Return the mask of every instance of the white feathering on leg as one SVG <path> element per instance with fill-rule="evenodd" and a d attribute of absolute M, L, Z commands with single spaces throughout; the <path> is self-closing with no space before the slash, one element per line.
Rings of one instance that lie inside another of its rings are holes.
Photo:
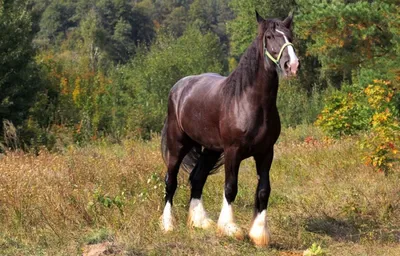
<path fill-rule="evenodd" d="M 191 199 L 190 204 L 188 220 L 189 225 L 194 227 L 206 229 L 210 227 L 213 223 L 213 221 L 209 218 L 208 217 L 203 205 L 202 200 L 203 199 Z"/>
<path fill-rule="evenodd" d="M 172 231 L 174 228 L 173 222 L 174 222 L 172 214 L 172 207 L 170 202 L 167 202 L 164 208 L 163 214 L 161 217 L 161 222 L 162 227 L 161 227 L 165 232 Z"/>
<path fill-rule="evenodd" d="M 234 223 L 233 212 L 232 206 L 230 204 L 229 205 L 224 195 L 223 206 L 219 217 L 218 224 L 218 231 L 222 233 L 229 236 L 233 236 L 237 238 L 238 239 L 242 239 L 244 238 L 242 230 Z"/>
<path fill-rule="evenodd" d="M 269 244 L 270 240 L 270 234 L 267 225 L 267 210 L 263 210 L 262 212 L 257 214 L 256 218 L 255 218 L 249 233 L 249 235 L 254 244 L 258 246 L 266 246 Z"/>

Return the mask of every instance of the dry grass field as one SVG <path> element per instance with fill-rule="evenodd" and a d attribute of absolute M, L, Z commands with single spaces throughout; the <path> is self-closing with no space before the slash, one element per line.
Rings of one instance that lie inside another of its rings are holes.
<path fill-rule="evenodd" d="M 271 171 L 272 190 L 268 212 L 272 241 L 270 248 L 255 248 L 247 238 L 243 241 L 218 236 L 215 229 L 205 231 L 187 228 L 186 223 L 189 195 L 188 174 L 181 172 L 173 211 L 177 220 L 177 229 L 166 236 L 158 227 L 163 205 L 165 167 L 159 152 L 159 137 L 155 136 L 151 141 L 125 141 L 117 146 L 99 142 L 82 148 L 70 147 L 59 153 L 40 152 L 38 156 L 20 152 L 11 152 L 0 157 L 0 255 L 80 255 L 87 251 L 88 245 L 102 243 L 108 247 L 105 255 L 300 255 L 314 243 L 320 245 L 325 255 L 400 255 L 400 169 L 398 165 L 394 173 L 387 177 L 364 165 L 356 138 L 348 138 L 337 141 L 325 139 L 314 127 L 304 127 L 284 130 L 276 149 L 275 159 Z M 239 191 L 234 208 L 238 224 L 247 232 L 251 222 L 256 179 L 254 164 L 250 158 L 242 163 L 239 179 Z M 217 220 L 222 202 L 224 174 L 220 173 L 209 177 L 204 193 L 204 204 L 213 220 Z"/>

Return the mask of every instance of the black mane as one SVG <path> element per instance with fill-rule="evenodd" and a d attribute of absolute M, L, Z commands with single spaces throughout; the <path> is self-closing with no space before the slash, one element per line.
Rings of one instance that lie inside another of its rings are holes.
<path fill-rule="evenodd" d="M 251 86 L 252 83 L 255 78 L 256 73 L 259 67 L 259 60 L 260 56 L 258 47 L 257 43 L 258 43 L 256 38 L 252 43 L 247 49 L 245 53 L 243 54 L 237 67 L 226 79 L 224 86 L 224 91 L 227 95 L 236 96 L 240 96 L 243 92 L 247 86 Z"/>

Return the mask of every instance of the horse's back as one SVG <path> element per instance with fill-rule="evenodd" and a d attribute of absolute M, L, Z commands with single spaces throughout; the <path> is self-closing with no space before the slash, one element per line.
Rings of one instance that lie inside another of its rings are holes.
<path fill-rule="evenodd" d="M 220 86 L 226 77 L 220 75 L 216 73 L 204 73 L 204 74 L 188 76 L 181 79 L 171 88 L 169 98 L 170 102 L 168 103 L 174 105 L 176 113 L 180 112 L 184 108 L 190 107 L 191 108 L 195 108 L 201 103 L 205 103 L 213 100 L 219 96 Z M 189 101 L 192 104 L 188 104 Z"/>
<path fill-rule="evenodd" d="M 170 93 L 170 97 L 177 98 L 179 98 L 181 93 L 184 91 L 196 90 L 200 90 L 209 89 L 210 87 L 214 87 L 219 85 L 226 77 L 219 75 L 221 74 L 213 73 L 204 73 L 204 74 L 188 76 L 181 79 L 171 88 Z"/>

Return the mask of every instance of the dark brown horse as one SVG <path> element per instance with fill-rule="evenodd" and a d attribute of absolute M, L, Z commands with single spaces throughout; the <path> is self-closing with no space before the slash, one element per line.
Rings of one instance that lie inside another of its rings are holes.
<path fill-rule="evenodd" d="M 273 147 L 279 136 L 281 127 L 276 103 L 278 88 L 278 72 L 284 77 L 296 74 L 299 63 L 291 43 L 292 37 L 292 15 L 282 21 L 277 19 L 264 19 L 256 13 L 258 24 L 258 35 L 242 57 L 236 69 L 227 77 L 212 73 L 186 77 L 177 82 L 170 91 L 168 102 L 168 114 L 162 133 L 162 153 L 167 166 L 165 207 L 161 220 L 163 230 L 168 231 L 173 230 L 172 201 L 177 185 L 177 175 L 181 165 L 190 172 L 191 197 L 188 223 L 194 227 L 207 228 L 212 224 L 205 211 L 201 199 L 202 191 L 208 175 L 223 163 L 225 167 L 225 181 L 223 205 L 218 222 L 218 229 L 221 233 L 241 239 L 243 234 L 240 228 L 235 224 L 231 205 L 234 201 L 237 193 L 239 165 L 243 159 L 254 156 L 258 177 L 258 185 L 256 189 L 254 218 L 249 235 L 256 245 L 264 246 L 269 244 L 269 232 L 267 226 L 266 212 L 270 191 L 269 172 L 273 158 Z"/>

